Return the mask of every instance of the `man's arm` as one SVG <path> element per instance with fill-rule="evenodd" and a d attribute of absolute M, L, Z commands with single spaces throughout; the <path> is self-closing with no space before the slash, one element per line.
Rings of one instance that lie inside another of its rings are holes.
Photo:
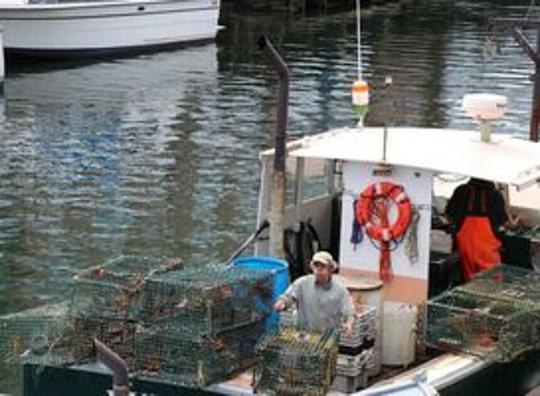
<path fill-rule="evenodd" d="M 342 299 L 342 306 L 341 308 L 342 316 L 345 317 L 345 321 L 343 325 L 343 330 L 346 334 L 350 334 L 352 331 L 355 323 L 356 315 L 356 310 L 353 301 L 353 299 L 349 292 L 345 289 L 344 291 L 344 295 Z"/>
<path fill-rule="evenodd" d="M 518 215 L 513 215 L 510 213 L 509 206 L 508 202 L 505 201 L 504 197 L 500 191 L 496 190 L 493 199 L 493 209 L 494 213 L 492 214 L 495 220 L 496 225 L 502 226 L 507 229 L 512 230 L 519 228 L 522 224 L 522 218 Z"/>
<path fill-rule="evenodd" d="M 463 205 L 464 205 L 466 199 L 465 194 L 466 196 L 466 185 L 461 185 L 456 188 L 447 202 L 445 207 L 444 214 L 450 222 L 454 222 L 459 216 L 464 214 L 464 209 Z"/>
<path fill-rule="evenodd" d="M 280 312 L 287 309 L 289 307 L 295 302 L 298 301 L 299 290 L 302 282 L 302 277 L 291 284 L 285 292 L 280 296 L 276 302 L 273 307 L 276 312 Z"/>

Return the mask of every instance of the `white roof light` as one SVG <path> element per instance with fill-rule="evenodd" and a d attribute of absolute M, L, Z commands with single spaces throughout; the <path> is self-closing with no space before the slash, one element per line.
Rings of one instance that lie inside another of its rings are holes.
<path fill-rule="evenodd" d="M 505 96 L 485 93 L 479 93 L 475 94 L 468 94 L 464 96 L 462 104 L 462 109 L 471 117 L 481 121 L 491 121 L 501 119 L 505 114 L 507 107 L 507 99 Z"/>

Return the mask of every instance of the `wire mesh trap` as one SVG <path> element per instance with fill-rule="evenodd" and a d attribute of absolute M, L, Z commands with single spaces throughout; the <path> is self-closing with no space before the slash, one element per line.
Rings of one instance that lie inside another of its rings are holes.
<path fill-rule="evenodd" d="M 93 339 L 97 339 L 106 345 L 116 353 L 127 363 L 129 367 L 133 367 L 134 361 L 136 323 L 132 321 L 109 319 L 77 317 L 72 319 L 74 331 L 73 336 L 73 354 L 74 358 L 77 363 L 84 363 L 90 361 L 95 360 L 95 353 Z"/>
<path fill-rule="evenodd" d="M 328 331 L 322 334 L 311 333 L 285 328 L 278 333 L 268 334 L 263 337 L 257 346 L 257 363 L 254 374 L 254 389 L 258 392 L 271 395 L 326 395 L 336 374 L 336 365 L 338 353 L 337 333 L 333 331 Z"/>
<path fill-rule="evenodd" d="M 130 320 L 136 320 L 139 315 L 142 288 L 147 280 L 154 275 L 183 268 L 183 261 L 177 258 L 170 259 L 159 256 L 122 256 L 108 262 L 104 265 L 95 267 L 82 271 L 75 277 L 71 305 L 72 310 L 71 315 L 76 316 Z"/>
<path fill-rule="evenodd" d="M 136 374 L 138 378 L 180 385 L 199 387 L 226 380 L 236 373 L 249 367 L 254 364 L 255 345 L 264 331 L 263 323 L 255 323 L 245 326 L 229 330 L 222 333 L 211 335 L 200 334 L 196 336 L 179 332 L 162 326 L 151 328 L 138 328 L 136 336 Z"/>
<path fill-rule="evenodd" d="M 477 274 L 472 281 L 455 289 L 466 294 L 494 299 L 508 303 L 524 309 L 536 310 L 540 316 L 540 273 L 533 271 L 509 265 L 497 265 L 490 269 Z"/>
<path fill-rule="evenodd" d="M 63 366 L 74 362 L 72 338 L 72 328 L 70 323 L 67 319 L 68 304 L 52 304 L 0 317 L 0 372 L 6 392 L 16 394 L 19 390 L 22 379 L 22 366 L 25 362 L 37 365 L 38 370 L 45 365 L 52 366 Z"/>
<path fill-rule="evenodd" d="M 272 294 L 273 280 L 271 272 L 256 270 L 240 267 L 228 267 L 221 265 L 206 265 L 158 275 L 149 279 L 144 288 L 143 297 L 143 306 L 140 319 L 146 323 L 163 323 L 170 327 L 175 327 L 184 332 L 195 334 L 201 333 L 212 334 L 258 321 L 272 312 Z"/>
<path fill-rule="evenodd" d="M 428 324 L 426 336 L 426 342 L 429 346 L 450 351 L 460 351 L 472 354 L 488 360 L 504 362 L 513 360 L 522 353 L 539 346 L 540 324 L 534 311 L 520 308 L 513 304 L 491 298 L 463 293 L 459 291 L 450 291 L 428 302 L 427 307 Z"/>

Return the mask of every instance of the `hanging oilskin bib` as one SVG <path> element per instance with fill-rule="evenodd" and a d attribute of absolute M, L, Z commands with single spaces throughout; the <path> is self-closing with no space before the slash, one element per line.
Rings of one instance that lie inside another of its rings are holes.
<path fill-rule="evenodd" d="M 380 252 L 379 270 L 381 280 L 388 281 L 392 277 L 391 264 L 391 251 L 396 249 L 401 242 L 411 222 L 412 214 L 412 206 L 409 198 L 401 185 L 390 182 L 381 182 L 368 185 L 362 192 L 359 197 L 355 213 L 357 221 L 365 228 L 366 234 Z M 391 210 L 394 205 L 397 209 L 397 216 L 393 223 L 390 219 Z"/>

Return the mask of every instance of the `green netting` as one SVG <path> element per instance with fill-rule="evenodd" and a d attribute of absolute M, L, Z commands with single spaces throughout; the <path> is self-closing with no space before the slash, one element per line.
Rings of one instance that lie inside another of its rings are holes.
<path fill-rule="evenodd" d="M 148 328 L 138 327 L 136 335 L 136 378 L 154 380 L 174 384 L 201 387 L 228 379 L 234 374 L 251 366 L 254 362 L 254 352 L 256 343 L 264 331 L 263 323 L 256 323 L 209 336 L 201 334 L 195 337 L 191 334 L 179 333 L 175 327 L 171 329 L 163 326 Z"/>
<path fill-rule="evenodd" d="M 509 236 L 516 236 L 534 241 L 540 241 L 540 226 L 535 226 L 531 228 L 526 227 L 522 227 L 515 230 L 509 230 L 505 229 L 503 233 L 504 235 Z"/>
<path fill-rule="evenodd" d="M 206 265 L 167 273 L 154 276 L 146 282 L 142 296 L 143 306 L 140 318 L 144 323 L 162 323 L 170 327 L 174 327 L 185 333 L 197 334 L 201 333 L 212 334 L 260 320 L 271 312 L 272 296 L 272 274 L 268 271 L 254 270 L 242 267 L 227 267 L 223 265 Z"/>
<path fill-rule="evenodd" d="M 55 361 L 68 362 L 73 361 L 71 346 L 72 327 L 67 318 L 67 304 L 54 304 L 40 307 L 1 317 L 0 322 L 0 355 L 3 361 L 9 363 L 18 363 L 23 353 L 27 352 L 27 360 L 34 356 L 38 361 L 42 356 L 44 361 L 48 358 Z"/>
<path fill-rule="evenodd" d="M 26 362 L 33 363 L 39 366 L 50 365 L 59 366 L 74 362 L 72 338 L 73 330 L 70 323 L 67 319 L 68 304 L 54 304 L 40 307 L 0 317 L 0 369 L 3 378 L 10 380 L 4 383 L 7 388 L 3 391 L 14 392 L 20 389 L 22 378 L 22 364 Z"/>
<path fill-rule="evenodd" d="M 184 267 L 181 260 L 177 258 L 172 259 L 159 256 L 121 256 L 103 265 L 84 270 L 75 277 L 71 305 L 73 316 L 78 316 L 127 320 L 137 320 L 141 303 L 141 293 L 144 282 L 154 275 Z"/>
<path fill-rule="evenodd" d="M 466 352 L 486 359 L 503 362 L 512 360 L 524 352 L 528 350 L 539 346 L 539 336 L 540 324 L 534 311 L 520 308 L 514 304 L 507 303 L 499 300 L 457 291 L 450 291 L 428 302 L 427 307 L 428 324 L 426 336 L 426 343 L 430 346 L 445 350 Z"/>
<path fill-rule="evenodd" d="M 265 335 L 258 344 L 256 353 L 257 363 L 255 370 L 254 383 L 255 390 L 264 394 L 273 395 L 326 395 L 335 377 L 338 352 L 337 333 L 330 331 L 320 334 L 299 331 L 292 329 L 282 329 L 277 333 Z"/>

